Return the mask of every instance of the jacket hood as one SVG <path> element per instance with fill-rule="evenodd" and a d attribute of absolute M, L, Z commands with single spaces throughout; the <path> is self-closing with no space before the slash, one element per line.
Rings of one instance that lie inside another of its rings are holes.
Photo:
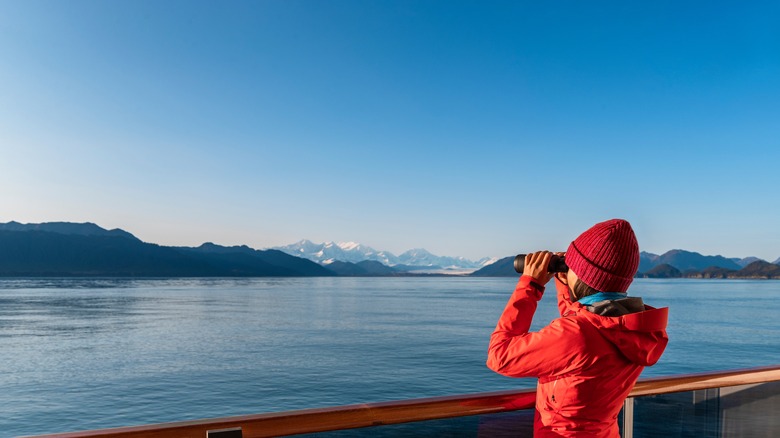
<path fill-rule="evenodd" d="M 640 304 L 644 309 L 639 311 L 618 316 L 604 316 L 592 312 L 607 306 L 595 304 L 590 310 L 581 304 L 572 302 L 569 294 L 568 287 L 556 280 L 559 310 L 562 316 L 566 316 L 575 314 L 588 320 L 592 325 L 598 329 L 599 334 L 615 346 L 628 360 L 639 365 L 646 366 L 655 364 L 661 356 L 668 342 L 666 331 L 668 316 L 668 308 L 655 308 L 646 305 Z M 624 300 L 628 307 L 635 307 L 637 303 L 635 296 L 621 300 L 617 300 L 618 303 Z"/>

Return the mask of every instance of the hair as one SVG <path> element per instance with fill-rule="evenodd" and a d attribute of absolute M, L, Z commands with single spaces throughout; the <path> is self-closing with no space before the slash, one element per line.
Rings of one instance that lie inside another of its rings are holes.
<path fill-rule="evenodd" d="M 572 291 L 576 299 L 578 300 L 587 296 L 595 294 L 601 292 L 584 283 L 581 279 L 577 279 L 577 280 L 572 289 Z"/>

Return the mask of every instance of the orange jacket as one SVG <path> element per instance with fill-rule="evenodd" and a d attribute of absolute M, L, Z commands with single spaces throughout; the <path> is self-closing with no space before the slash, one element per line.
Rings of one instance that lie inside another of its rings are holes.
<path fill-rule="evenodd" d="M 545 289 L 529 276 L 522 276 L 491 337 L 488 353 L 487 366 L 500 374 L 512 377 L 538 377 L 534 430 L 537 437 L 558 436 L 619 437 L 617 418 L 625 399 L 645 366 L 652 365 L 658 361 L 668 342 L 666 331 L 668 309 L 645 306 L 645 311 L 614 317 L 600 316 L 587 310 L 582 304 L 572 303 L 566 286 L 556 280 L 560 316 L 538 332 L 529 332 L 532 318 Z"/>

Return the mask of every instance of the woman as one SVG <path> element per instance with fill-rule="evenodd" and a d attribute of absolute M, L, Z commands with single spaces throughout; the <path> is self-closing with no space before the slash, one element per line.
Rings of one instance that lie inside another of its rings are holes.
<path fill-rule="evenodd" d="M 666 331 L 667 308 L 656 309 L 643 304 L 641 298 L 627 296 L 627 290 L 638 268 L 639 250 L 635 235 L 629 223 L 619 218 L 595 224 L 571 243 L 565 255 L 568 273 L 556 275 L 557 298 L 561 316 L 536 333 L 529 330 L 534 312 L 547 284 L 554 276 L 546 271 L 553 253 L 542 251 L 526 255 L 524 271 L 491 337 L 488 353 L 487 366 L 500 374 L 512 377 L 538 377 L 534 428 L 536 437 L 619 437 L 617 418 L 624 401 L 645 366 L 653 365 L 658 361 L 668 342 Z"/>

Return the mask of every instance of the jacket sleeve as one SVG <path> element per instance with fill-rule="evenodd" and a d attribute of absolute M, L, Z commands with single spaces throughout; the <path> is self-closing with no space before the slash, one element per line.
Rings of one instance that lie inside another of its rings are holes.
<path fill-rule="evenodd" d="M 515 290 L 504 310 L 491 337 L 488 352 L 487 367 L 500 374 L 512 377 L 537 377 L 561 373 L 572 366 L 571 354 L 579 349 L 576 336 L 568 336 L 566 332 L 577 331 L 576 323 L 566 318 L 558 318 L 538 332 L 529 332 L 533 316 L 544 291 L 544 287 L 537 284 L 532 277 L 522 275 Z"/>

